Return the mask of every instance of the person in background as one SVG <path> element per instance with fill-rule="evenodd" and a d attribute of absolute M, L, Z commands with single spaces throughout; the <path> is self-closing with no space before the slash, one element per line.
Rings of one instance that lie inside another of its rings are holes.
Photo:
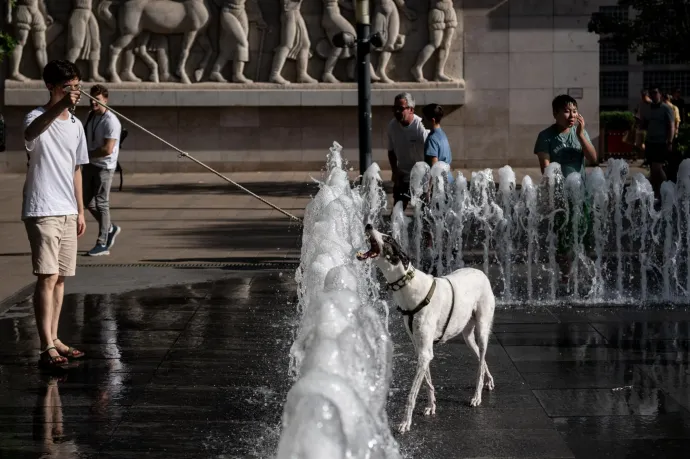
<path fill-rule="evenodd" d="M 112 181 L 119 154 L 119 143 L 122 126 L 116 115 L 91 99 L 91 111 L 88 116 L 85 127 L 90 161 L 83 169 L 84 191 L 84 204 L 99 224 L 99 233 L 96 244 L 86 255 L 93 256 L 99 256 L 108 255 L 116 239 L 122 228 L 111 223 L 109 199 Z M 91 87 L 90 93 L 92 97 L 107 105 L 109 93 L 105 86 L 98 84 Z"/>
<path fill-rule="evenodd" d="M 642 126 L 642 115 L 648 108 L 652 101 L 651 100 L 648 90 L 641 90 L 641 99 L 636 108 L 634 114 L 635 121 L 634 122 L 634 147 L 640 157 L 644 158 L 645 143 L 645 135 L 646 133 Z M 643 160 L 643 167 L 646 163 L 646 160 Z"/>
<path fill-rule="evenodd" d="M 585 181 L 585 167 L 586 161 L 597 164 L 597 153 L 586 130 L 584 117 L 579 113 L 577 102 L 571 96 L 563 94 L 554 98 L 552 102 L 552 112 L 556 122 L 539 133 L 533 151 L 537 155 L 542 174 L 552 161 L 560 164 L 564 178 L 573 173 L 581 175 L 583 182 Z M 573 240 L 572 230 L 568 225 L 558 224 L 558 249 L 557 258 L 562 274 L 562 282 L 567 282 L 574 254 L 573 247 L 576 241 Z M 580 234 L 591 234 L 588 205 L 585 201 L 585 206 Z"/>
<path fill-rule="evenodd" d="M 392 171 L 392 178 L 394 185 L 394 205 L 401 201 L 405 210 L 410 200 L 410 173 L 415 163 L 424 160 L 424 147 L 428 132 L 423 125 L 422 118 L 414 113 L 415 105 L 414 99 L 410 93 L 404 92 L 395 96 L 393 109 L 394 117 L 387 126 L 388 149 L 388 156 Z"/>
<path fill-rule="evenodd" d="M 592 163 L 597 163 L 597 153 L 585 128 L 585 120 L 579 112 L 576 100 L 568 95 L 559 95 L 552 102 L 552 107 L 555 123 L 539 133 L 535 146 L 534 153 L 537 155 L 542 173 L 550 162 L 556 162 L 560 164 L 564 177 L 574 172 L 580 173 L 584 180 L 585 168 L 585 161 Z"/>
<path fill-rule="evenodd" d="M 424 106 L 422 112 L 424 117 L 423 122 L 426 128 L 430 131 L 425 141 L 424 148 L 424 160 L 431 168 L 438 161 L 444 162 L 450 166 L 452 161 L 452 157 L 451 148 L 447 136 L 441 126 L 441 121 L 444 115 L 444 111 L 442 106 L 435 103 Z M 452 183 L 452 172 L 449 172 L 448 180 Z"/>
<path fill-rule="evenodd" d="M 674 118 L 674 123 L 675 134 L 673 140 L 672 150 L 669 156 L 668 163 L 666 167 L 666 173 L 667 179 L 675 183 L 677 178 L 677 174 L 682 158 L 679 154 L 677 146 L 678 134 L 681 122 L 681 118 L 679 108 L 672 103 L 673 97 L 669 94 L 663 94 L 663 103 L 673 110 Z"/>
<path fill-rule="evenodd" d="M 70 113 L 80 100 L 81 77 L 78 68 L 71 62 L 64 60 L 53 60 L 43 68 L 43 79 L 51 97 L 46 104 L 30 111 L 24 120 L 25 149 L 32 153 L 23 191 L 22 215 L 31 249 L 33 272 L 37 277 L 34 296 L 34 307 L 41 349 L 39 364 L 48 368 L 64 367 L 69 360 L 83 357 L 84 353 L 64 344 L 58 337 L 58 326 L 63 300 L 65 278 L 76 274 L 77 238 L 84 234 L 86 227 L 83 210 L 81 165 L 88 163 L 88 154 L 83 124 Z"/>
<path fill-rule="evenodd" d="M 675 118 L 673 110 L 666 104 L 662 103 L 662 94 L 658 87 L 652 87 L 650 91 L 652 102 L 647 110 L 643 111 L 642 116 L 642 125 L 647 131 L 645 143 L 645 154 L 647 161 L 650 165 L 650 179 L 657 201 L 660 197 L 660 189 L 661 185 L 667 178 L 664 168 L 671 158 L 673 147 L 673 142 L 675 135 Z"/>
<path fill-rule="evenodd" d="M 443 107 L 438 104 L 434 103 L 425 106 L 422 110 L 424 126 L 429 130 L 424 146 L 424 160 L 431 168 L 439 161 L 446 163 L 450 167 L 452 160 L 451 148 L 447 137 L 441 126 L 441 121 L 444 115 Z M 433 247 L 433 235 L 429 228 L 425 228 L 424 235 L 427 247 Z M 429 204 L 430 197 L 433 192 L 433 182 L 429 190 L 426 200 L 425 205 Z M 449 169 L 447 180 L 449 184 L 453 183 L 452 173 Z M 431 265 L 436 267 L 436 262 Z"/>
<path fill-rule="evenodd" d="M 673 95 L 672 102 L 679 110 L 681 120 L 681 124 L 688 122 L 687 115 L 687 107 L 685 102 L 682 96 L 680 88 L 675 88 Z"/>

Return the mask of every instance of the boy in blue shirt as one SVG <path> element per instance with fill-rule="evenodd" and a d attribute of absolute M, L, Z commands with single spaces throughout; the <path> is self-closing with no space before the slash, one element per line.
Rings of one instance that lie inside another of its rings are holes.
<path fill-rule="evenodd" d="M 452 155 L 450 145 L 447 137 L 440 124 L 444 114 L 443 108 L 438 104 L 432 103 L 424 107 L 422 111 L 424 124 L 430 131 L 425 142 L 424 149 L 424 160 L 431 168 L 437 161 L 442 161 L 450 166 L 452 161 Z M 453 182 L 452 172 L 449 172 L 448 179 L 449 184 Z"/>
<path fill-rule="evenodd" d="M 442 161 L 450 165 L 452 158 L 451 150 L 448 139 L 440 124 L 441 120 L 445 114 L 441 105 L 433 103 L 424 107 L 422 111 L 424 117 L 423 121 L 425 125 L 430 131 L 425 142 L 424 149 L 425 160 L 431 168 L 437 161 Z"/>

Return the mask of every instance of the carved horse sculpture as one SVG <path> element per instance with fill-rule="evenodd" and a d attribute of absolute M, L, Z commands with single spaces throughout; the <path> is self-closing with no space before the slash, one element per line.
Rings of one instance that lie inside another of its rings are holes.
<path fill-rule="evenodd" d="M 186 65 L 192 46 L 198 36 L 205 55 L 194 73 L 195 80 L 200 81 L 211 59 L 212 49 L 206 30 L 209 22 L 210 10 L 209 0 L 185 0 L 181 2 L 173 0 L 125 0 L 118 6 L 117 21 L 110 10 L 113 0 L 104 0 L 98 5 L 97 14 L 110 28 L 117 30 L 119 34 L 110 47 L 109 75 L 112 82 L 122 82 L 117 70 L 118 58 L 124 49 L 125 55 L 122 78 L 128 81 L 142 81 L 133 74 L 134 57 L 133 48 L 136 48 L 138 52 L 151 71 L 150 81 L 159 82 L 158 63 L 146 52 L 146 45 L 151 34 L 183 34 L 182 48 L 176 72 L 182 83 L 192 84 L 186 72 Z"/>

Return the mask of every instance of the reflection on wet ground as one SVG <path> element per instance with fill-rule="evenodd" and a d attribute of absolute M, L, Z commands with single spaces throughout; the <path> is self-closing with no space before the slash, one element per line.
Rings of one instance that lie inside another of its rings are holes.
<path fill-rule="evenodd" d="M 60 339 L 86 352 L 84 361 L 52 376 L 40 371 L 36 365 L 38 344 L 33 315 L 0 319 L 0 458 L 130 458 L 139 456 L 172 458 L 219 457 L 268 457 L 277 444 L 283 402 L 289 386 L 288 359 L 296 310 L 294 305 L 295 287 L 288 274 L 242 272 L 217 281 L 105 295 L 66 295 L 61 320 Z"/>
<path fill-rule="evenodd" d="M 62 340 L 87 352 L 86 360 L 55 376 L 40 372 L 36 365 L 38 343 L 32 314 L 0 314 L 0 458 L 130 458 L 134 457 L 195 458 L 271 457 L 277 444 L 283 403 L 291 382 L 288 378 L 289 353 L 296 316 L 295 289 L 291 274 L 242 272 L 214 281 L 106 295 L 72 294 L 66 297 L 60 332 Z M 406 457 L 422 458 L 528 457 L 533 458 L 682 458 L 690 444 L 690 310 L 638 310 L 618 308 L 542 309 L 534 310 L 498 310 L 487 358 L 497 385 L 494 393 L 485 393 L 481 408 L 467 406 L 476 376 L 476 363 L 461 338 L 436 348 L 431 368 L 438 405 L 436 417 L 423 417 L 427 391 L 420 391 L 411 433 L 398 437 Z M 400 419 L 414 370 L 412 347 L 395 312 L 390 325 L 395 345 L 394 376 L 388 408 L 392 426 Z"/>

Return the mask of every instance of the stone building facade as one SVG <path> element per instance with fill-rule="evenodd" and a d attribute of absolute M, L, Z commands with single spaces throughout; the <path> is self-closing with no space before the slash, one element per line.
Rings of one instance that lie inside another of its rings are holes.
<path fill-rule="evenodd" d="M 2 16 L 23 45 L 21 55 L 10 56 L 3 65 L 2 111 L 7 124 L 8 150 L 0 155 L 0 171 L 25 171 L 21 125 L 24 114 L 47 101 L 47 93 L 40 77 L 39 63 L 44 59 L 75 58 L 83 73 L 85 89 L 101 79 L 111 92 L 110 103 L 116 110 L 209 165 L 224 171 L 320 169 L 334 139 L 344 146 L 351 165 L 357 169 L 357 92 L 353 81 L 353 50 L 337 50 L 331 42 L 337 32 L 354 32 L 353 2 L 344 0 L 173 0 L 150 2 L 139 0 L 18 0 L 14 9 Z M 434 101 L 446 108 L 444 126 L 453 147 L 453 167 L 535 166 L 533 147 L 537 133 L 553 121 L 550 102 L 558 93 L 570 93 L 577 99 L 596 146 L 599 109 L 599 47 L 596 36 L 586 31 L 590 13 L 612 0 L 370 0 L 372 27 L 382 33 L 385 45 L 372 53 L 373 70 L 379 80 L 373 83 L 373 159 L 388 169 L 385 129 L 395 94 L 404 91 L 414 94 L 418 108 Z M 133 172 L 197 171 L 199 167 L 133 126 L 128 126 L 129 134 L 120 156 L 124 169 Z M 84 97 L 76 115 L 85 120 L 89 108 Z M 41 55 L 41 36 L 47 45 Z"/>

